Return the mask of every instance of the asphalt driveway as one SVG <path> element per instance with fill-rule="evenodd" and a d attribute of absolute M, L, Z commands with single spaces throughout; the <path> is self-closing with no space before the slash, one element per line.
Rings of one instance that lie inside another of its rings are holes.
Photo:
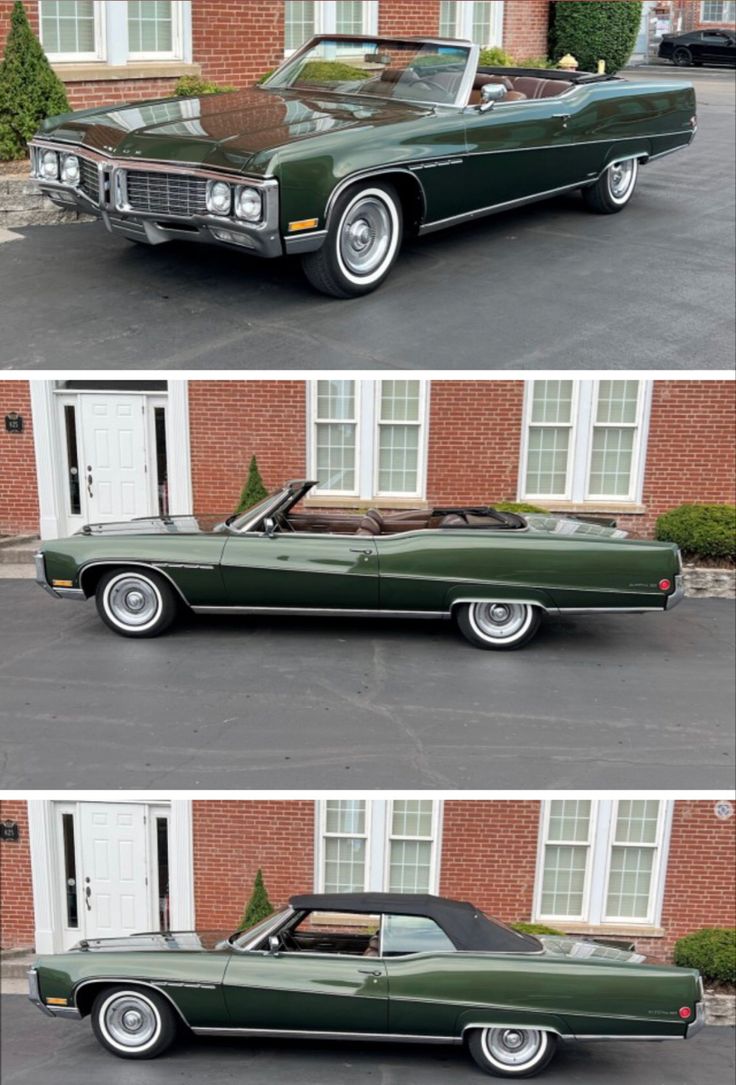
<path fill-rule="evenodd" d="M 0 245 L 0 368 L 13 369 L 412 369 L 547 369 L 731 368 L 734 355 L 734 204 L 734 72 L 681 72 L 659 69 L 642 76 L 649 80 L 692 78 L 698 87 L 700 132 L 690 150 L 661 159 L 642 171 L 639 191 L 625 214 L 607 217 L 588 215 L 579 196 L 569 196 L 408 243 L 388 285 L 370 298 L 341 303 L 314 293 L 304 280 L 297 261 L 257 261 L 224 250 L 178 244 L 149 249 L 109 236 L 100 223 L 21 229 L 21 239 Z"/>
<path fill-rule="evenodd" d="M 185 617 L 169 636 L 149 641 L 122 640 L 101 625 L 93 603 L 54 602 L 31 581 L 0 581 L 0 719 L 4 736 L 0 788 L 134 788 L 330 788 L 526 788 L 730 788 L 733 780 L 734 604 L 726 600 L 687 600 L 670 614 L 574 616 L 549 620 L 529 647 L 514 653 L 487 653 L 469 646 L 450 623 L 364 620 Z"/>
<path fill-rule="evenodd" d="M 462 1049 L 383 1044 L 348 1044 L 267 1040 L 232 1041 L 186 1038 L 163 1059 L 138 1063 L 121 1061 L 104 1052 L 94 1039 L 88 1022 L 54 1021 L 45 1018 L 21 996 L 4 996 L 0 1001 L 3 1028 L 2 1085 L 33 1085 L 52 1080 L 54 1085 L 182 1085 L 206 1082 L 210 1085 L 250 1082 L 261 1085 L 282 1079 L 303 1085 L 341 1085 L 364 1082 L 385 1085 L 456 1085 L 490 1080 L 473 1064 Z M 691 1085 L 699 1080 L 714 1085 L 730 1085 L 734 1076 L 734 1029 L 710 1027 L 690 1042 L 661 1044 L 603 1043 L 566 1046 L 539 1080 L 547 1085 L 608 1085 L 625 1081 L 630 1085 Z"/>

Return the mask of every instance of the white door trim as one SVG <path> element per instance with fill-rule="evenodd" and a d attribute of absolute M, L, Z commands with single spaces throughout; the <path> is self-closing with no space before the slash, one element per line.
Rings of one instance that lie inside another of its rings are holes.
<path fill-rule="evenodd" d="M 57 406 L 56 381 L 31 380 L 30 385 L 32 417 L 39 505 L 39 532 L 42 539 L 59 538 L 66 533 L 67 523 L 66 500 L 62 465 L 66 462 L 60 416 Z M 169 503 L 172 514 L 191 515 L 193 511 L 188 395 L 188 382 L 184 380 L 169 380 L 166 436 L 169 480 Z"/>
<path fill-rule="evenodd" d="M 34 941 L 37 954 L 50 954 L 63 952 L 64 918 L 61 914 L 57 878 L 59 856 L 54 829 L 56 812 L 59 805 L 70 806 L 69 801 L 61 798 L 57 801 L 33 799 L 28 801 L 29 840 L 33 894 L 34 922 Z M 169 805 L 170 811 L 169 839 L 170 867 L 171 927 L 176 930 L 194 929 L 195 923 L 192 800 L 152 800 L 141 804 L 150 807 Z M 138 805 L 142 803 L 133 799 L 119 799 L 113 805 L 128 801 Z"/>

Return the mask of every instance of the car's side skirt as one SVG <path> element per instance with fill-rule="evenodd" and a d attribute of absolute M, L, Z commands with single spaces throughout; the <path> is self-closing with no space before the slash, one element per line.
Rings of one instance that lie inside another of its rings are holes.
<path fill-rule="evenodd" d="M 297 1039 L 310 1038 L 320 1040 L 359 1040 L 383 1042 L 426 1043 L 449 1045 L 458 1045 L 463 1043 L 462 1037 L 444 1036 L 426 1036 L 410 1034 L 349 1032 L 306 1030 L 293 1030 L 216 1027 L 198 1027 L 191 1030 L 198 1035 L 221 1036 L 254 1036 L 280 1038 L 284 1037 Z"/>
<path fill-rule="evenodd" d="M 223 614 L 249 614 L 311 616 L 358 617 L 374 618 L 379 617 L 390 617 L 440 620 L 451 618 L 450 612 L 428 611 L 326 608 L 235 606 L 191 606 L 194 613 L 214 615 Z"/>

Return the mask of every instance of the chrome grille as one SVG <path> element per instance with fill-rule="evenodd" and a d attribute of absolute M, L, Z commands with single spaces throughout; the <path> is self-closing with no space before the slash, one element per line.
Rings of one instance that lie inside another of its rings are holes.
<path fill-rule="evenodd" d="M 128 205 L 133 209 L 152 213 L 186 217 L 197 214 L 206 214 L 206 180 L 192 178 L 176 174 L 160 172 L 127 171 L 126 176 Z"/>
<path fill-rule="evenodd" d="M 97 205 L 99 205 L 99 171 L 96 163 L 80 157 L 80 190 L 87 196 Z"/>

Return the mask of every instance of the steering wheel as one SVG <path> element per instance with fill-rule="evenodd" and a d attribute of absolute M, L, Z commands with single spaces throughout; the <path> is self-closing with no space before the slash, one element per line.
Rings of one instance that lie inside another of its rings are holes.
<path fill-rule="evenodd" d="M 279 936 L 281 944 L 284 950 L 291 951 L 298 951 L 300 947 L 293 935 L 288 929 L 284 931 L 280 932 Z"/>

